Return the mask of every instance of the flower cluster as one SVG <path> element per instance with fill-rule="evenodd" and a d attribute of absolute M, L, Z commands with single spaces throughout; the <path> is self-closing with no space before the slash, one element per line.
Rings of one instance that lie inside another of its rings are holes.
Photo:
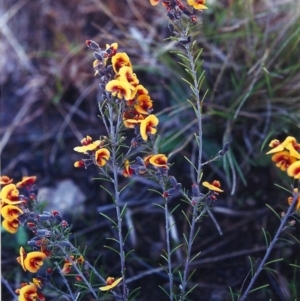
<path fill-rule="evenodd" d="M 105 147 L 106 143 L 106 139 L 93 141 L 91 137 L 87 136 L 81 140 L 81 142 L 82 146 L 75 147 L 74 149 L 76 152 L 83 153 L 89 156 L 91 158 L 87 159 L 83 159 L 75 162 L 74 165 L 76 167 L 86 167 L 91 164 L 94 164 L 100 167 L 102 167 L 106 164 L 110 157 L 110 151 Z"/>
<path fill-rule="evenodd" d="M 288 176 L 292 177 L 295 179 L 300 179 L 300 155 L 299 151 L 300 149 L 300 145 L 294 137 L 289 136 L 282 142 L 276 139 L 272 140 L 269 145 L 272 149 L 266 153 L 268 154 L 272 154 L 272 161 L 275 162 L 276 166 L 282 170 L 287 172 Z"/>
<path fill-rule="evenodd" d="M 1 205 L 1 214 L 3 218 L 2 225 L 5 230 L 13 234 L 17 232 L 20 224 L 19 216 L 23 215 L 24 211 L 24 208 L 26 208 L 27 201 L 32 197 L 32 193 L 31 188 L 37 177 L 23 177 L 22 181 L 21 181 L 16 184 L 12 184 L 13 180 L 8 177 L 4 175 L 0 179 L 0 184 L 3 186 L 0 193 Z M 28 195 L 27 199 L 24 195 L 20 195 L 18 188 L 27 188 Z"/>
<path fill-rule="evenodd" d="M 78 264 L 82 265 L 84 261 L 84 259 L 82 255 L 81 255 L 75 259 L 75 256 L 73 255 L 71 255 L 70 258 L 65 258 L 63 267 L 62 272 L 63 274 L 67 274 L 71 272 L 72 267 L 74 264 Z"/>
<path fill-rule="evenodd" d="M 196 15 L 198 11 L 202 11 L 203 10 L 208 9 L 205 5 L 206 0 L 187 0 L 187 4 L 192 8 L 192 11 L 184 5 L 182 4 L 181 0 L 162 0 L 162 5 L 166 8 L 168 17 L 173 21 L 180 19 L 182 14 L 183 14 L 189 17 L 192 23 L 196 23 Z M 160 1 L 161 0 L 150 0 L 151 5 L 156 6 Z"/>

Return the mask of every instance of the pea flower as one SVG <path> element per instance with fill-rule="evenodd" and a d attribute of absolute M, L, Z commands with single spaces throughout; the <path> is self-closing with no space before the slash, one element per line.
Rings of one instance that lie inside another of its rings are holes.
<path fill-rule="evenodd" d="M 150 0 L 150 4 L 153 6 L 155 6 L 161 1 L 159 0 Z"/>
<path fill-rule="evenodd" d="M 300 159 L 300 153 L 296 150 L 299 150 L 300 148 L 300 144 L 298 144 L 295 138 L 291 136 L 289 136 L 281 143 L 276 139 L 272 140 L 269 146 L 273 148 L 273 149 L 267 152 L 266 154 L 270 154 L 280 152 L 286 150 L 288 150 L 290 155 L 296 158 L 296 159 Z"/>
<path fill-rule="evenodd" d="M 109 150 L 105 148 L 101 148 L 95 152 L 95 161 L 97 165 L 101 167 L 105 165 L 109 159 L 110 158 L 110 154 Z"/>
<path fill-rule="evenodd" d="M 131 177 L 133 175 L 134 171 L 135 170 L 130 167 L 130 163 L 129 160 L 125 160 L 124 164 L 124 168 L 123 173 L 124 177 Z"/>
<path fill-rule="evenodd" d="M 120 99 L 125 98 L 123 99 L 127 100 L 131 99 L 131 94 L 132 86 L 127 81 L 123 80 L 112 80 L 107 83 L 105 89 L 107 90 L 105 91 L 111 92 L 113 96 L 115 96 Z"/>
<path fill-rule="evenodd" d="M 151 101 L 150 96 L 146 95 L 141 95 L 137 97 L 137 104 L 134 105 L 134 107 L 136 110 L 138 112 L 142 114 L 147 115 L 149 114 L 149 110 L 151 110 L 153 106 L 152 99 Z"/>
<path fill-rule="evenodd" d="M 19 295 L 18 300 L 21 301 L 34 301 L 38 300 L 40 301 L 44 301 L 46 300 L 44 295 L 40 292 L 37 290 L 41 288 L 41 282 L 39 279 L 35 278 L 33 278 L 33 283 L 23 283 L 21 284 L 21 288 L 17 289 L 16 289 L 15 293 Z"/>
<path fill-rule="evenodd" d="M 202 185 L 212 191 L 218 192 L 222 192 L 224 191 L 220 189 L 221 186 L 219 181 L 215 180 L 210 184 L 210 183 L 206 181 L 202 183 Z"/>
<path fill-rule="evenodd" d="M 119 75 L 122 79 L 122 77 L 126 78 L 129 83 L 134 87 L 138 85 L 139 83 L 139 79 L 138 81 L 137 77 L 135 73 L 134 74 L 132 68 L 128 66 L 124 66 L 120 68 L 119 73 Z"/>
<path fill-rule="evenodd" d="M 1 176 L 0 177 L 0 185 L 7 185 L 13 182 L 13 179 L 12 179 L 5 175 Z"/>
<path fill-rule="evenodd" d="M 12 221 L 17 219 L 19 216 L 19 215 L 23 214 L 23 212 L 19 207 L 12 205 L 5 205 L 1 210 L 1 214 L 4 219 L 8 221 Z"/>
<path fill-rule="evenodd" d="M 276 152 L 272 157 L 272 161 L 276 163 L 276 166 L 282 170 L 283 171 L 287 170 L 288 167 L 297 160 L 295 157 L 291 156 L 289 152 L 287 151 Z"/>
<path fill-rule="evenodd" d="M 209 9 L 204 5 L 206 1 L 204 0 L 187 0 L 188 4 L 192 6 L 193 6 L 193 8 L 197 10 L 200 10 Z"/>
<path fill-rule="evenodd" d="M 5 186 L 4 186 L 1 191 L 0 193 L 1 203 L 8 204 L 15 204 L 13 205 L 19 204 L 25 202 L 20 200 L 19 199 L 19 191 L 14 184 L 9 184 Z"/>
<path fill-rule="evenodd" d="M 132 67 L 132 65 L 128 56 L 126 53 L 118 53 L 112 57 L 112 65 L 114 70 L 117 75 L 118 73 L 121 68 L 125 66 Z"/>
<path fill-rule="evenodd" d="M 299 193 L 296 206 L 295 210 L 298 211 L 300 211 L 300 195 Z M 293 200 L 293 197 L 289 197 L 288 200 L 288 204 L 291 205 Z M 298 193 L 298 189 L 296 187 L 294 190 L 295 193 Z"/>
<path fill-rule="evenodd" d="M 298 161 L 297 161 L 293 163 L 289 166 L 287 170 L 287 174 L 291 177 L 293 177 L 295 179 L 300 179 L 300 160 Z"/>
<path fill-rule="evenodd" d="M 155 154 L 157 155 L 152 155 L 149 160 L 149 161 L 153 166 L 163 168 L 168 168 L 167 162 L 168 158 L 163 154 Z"/>
<path fill-rule="evenodd" d="M 116 281 L 114 277 L 109 277 L 106 279 L 106 283 L 107 285 L 103 287 L 98 288 L 102 291 L 107 291 L 113 289 L 115 287 L 122 281 L 123 277 L 119 278 Z"/>
<path fill-rule="evenodd" d="M 17 260 L 21 265 L 23 267 L 24 271 L 28 271 L 27 270 L 32 273 L 36 273 L 40 268 L 43 264 L 43 260 L 46 258 L 46 254 L 38 251 L 30 252 L 27 255 L 23 247 L 21 247 L 20 250 L 20 257 L 17 258 Z"/>
<path fill-rule="evenodd" d="M 16 290 L 16 293 L 19 294 L 18 300 L 21 301 L 36 301 L 38 297 L 37 289 L 38 289 L 36 285 L 33 283 L 29 283 L 31 284 L 26 284 L 22 287 L 21 288 Z"/>
<path fill-rule="evenodd" d="M 4 229 L 8 232 L 12 234 L 15 234 L 17 231 L 20 225 L 20 222 L 16 219 L 10 221 L 10 220 L 5 219 L 2 221 L 2 225 Z"/>
<path fill-rule="evenodd" d="M 35 176 L 26 176 L 22 178 L 22 181 L 18 182 L 16 185 L 16 187 L 21 188 L 23 188 L 29 185 L 33 185 L 35 182 L 37 177 Z"/>
<path fill-rule="evenodd" d="M 153 135 L 157 132 L 157 129 L 155 128 L 159 122 L 158 118 L 154 115 L 152 114 L 148 116 L 143 120 L 141 121 L 140 130 L 140 132 L 142 139 L 146 141 L 148 138 L 149 133 Z"/>
<path fill-rule="evenodd" d="M 89 151 L 92 151 L 98 148 L 101 143 L 100 139 L 95 141 L 88 144 L 83 144 L 85 145 L 79 146 L 74 148 L 74 151 L 81 153 L 85 153 Z"/>

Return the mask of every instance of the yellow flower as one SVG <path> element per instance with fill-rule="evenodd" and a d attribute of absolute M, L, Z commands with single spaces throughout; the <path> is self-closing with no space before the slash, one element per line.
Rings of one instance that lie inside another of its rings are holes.
<path fill-rule="evenodd" d="M 193 6 L 194 9 L 198 10 L 209 9 L 204 5 L 206 1 L 204 0 L 187 0 L 188 4 L 192 6 Z"/>
<path fill-rule="evenodd" d="M 129 160 L 125 160 L 124 163 L 124 168 L 123 173 L 124 177 L 131 177 L 133 175 L 134 171 L 130 166 L 130 164 Z"/>
<path fill-rule="evenodd" d="M 147 115 L 149 114 L 149 110 L 151 110 L 153 106 L 152 99 L 151 101 L 150 96 L 146 95 L 141 95 L 137 97 L 137 104 L 133 106 L 136 110 L 138 112 L 142 114 Z"/>
<path fill-rule="evenodd" d="M 16 185 L 16 187 L 21 188 L 23 188 L 29 185 L 33 185 L 35 182 L 37 177 L 35 176 L 26 176 L 22 178 L 22 181 L 18 182 Z"/>
<path fill-rule="evenodd" d="M 112 65 L 114 70 L 117 75 L 119 71 L 122 67 L 126 66 L 131 67 L 132 67 L 130 60 L 127 54 L 125 53 L 118 53 L 112 57 Z"/>
<path fill-rule="evenodd" d="M 300 195 L 298 195 L 297 203 L 296 206 L 295 210 L 298 211 L 300 211 Z M 293 197 L 289 197 L 288 200 L 288 204 L 291 205 L 294 198 Z M 297 188 L 293 190 L 295 191 L 293 192 L 298 193 L 298 189 Z"/>
<path fill-rule="evenodd" d="M 105 165 L 109 159 L 110 158 L 110 154 L 109 150 L 106 149 L 106 148 L 102 148 L 98 150 L 95 153 L 95 160 L 97 165 L 101 167 Z"/>
<path fill-rule="evenodd" d="M 159 122 L 158 118 L 155 115 L 151 114 L 143 120 L 141 122 L 140 128 L 140 132 L 142 139 L 146 141 L 148 138 L 149 133 L 153 135 L 157 132 L 157 129 L 155 128 Z"/>
<path fill-rule="evenodd" d="M 224 191 L 220 189 L 220 185 L 221 186 L 219 181 L 214 180 L 212 183 L 213 184 L 211 184 L 206 181 L 202 183 L 202 185 L 212 191 L 221 192 L 222 192 Z"/>
<path fill-rule="evenodd" d="M 167 162 L 168 158 L 163 154 L 155 154 L 157 155 L 152 155 L 149 160 L 149 161 L 153 166 L 158 167 L 164 168 L 168 168 Z"/>
<path fill-rule="evenodd" d="M 93 150 L 97 149 L 101 142 L 100 140 L 97 140 L 89 144 L 80 146 L 74 148 L 74 151 L 81 153 L 85 153 L 89 151 L 93 151 Z"/>
<path fill-rule="evenodd" d="M 123 99 L 127 100 L 131 99 L 131 91 L 133 88 L 127 81 L 121 80 L 112 80 L 108 82 L 105 87 L 106 91 L 111 92 L 113 96 L 117 96 L 120 99 L 125 98 Z"/>
<path fill-rule="evenodd" d="M 300 179 L 300 160 L 298 161 L 297 161 L 293 163 L 289 166 L 287 170 L 287 174 L 291 177 L 293 177 L 295 179 Z"/>
<path fill-rule="evenodd" d="M 108 57 L 111 57 L 115 55 L 117 51 L 118 47 L 118 43 L 113 43 L 110 45 L 106 44 L 106 50 L 104 50 L 108 53 Z"/>
<path fill-rule="evenodd" d="M 153 6 L 155 6 L 161 1 L 159 0 L 150 0 L 150 4 Z"/>
<path fill-rule="evenodd" d="M 18 300 L 21 301 L 36 301 L 38 297 L 37 288 L 37 287 L 33 282 L 22 287 L 21 289 L 17 290 L 19 294 Z"/>
<path fill-rule="evenodd" d="M 36 273 L 40 268 L 43 264 L 43 260 L 46 258 L 46 254 L 42 252 L 37 251 L 31 252 L 27 254 L 26 253 L 22 247 L 20 249 L 20 257 L 17 258 L 18 263 L 20 263 L 24 270 L 24 271 L 28 271 L 27 270 L 32 273 Z"/>
<path fill-rule="evenodd" d="M 4 175 L 0 177 L 0 183 L 1 185 L 5 185 L 9 184 L 13 182 L 13 179 L 12 179 L 5 175 Z"/>
<path fill-rule="evenodd" d="M 98 288 L 102 291 L 107 291 L 114 288 L 115 287 L 122 281 L 123 277 L 120 278 L 116 280 L 115 279 L 114 277 L 108 277 L 106 281 L 106 286 Z"/>
<path fill-rule="evenodd" d="M 20 224 L 18 220 L 17 219 L 10 221 L 5 219 L 2 221 L 2 225 L 4 229 L 8 232 L 12 234 L 15 234 L 17 231 Z"/>
<path fill-rule="evenodd" d="M 20 256 L 18 257 L 17 258 L 18 263 L 22 266 L 23 270 L 26 271 L 24 264 L 24 260 L 26 256 L 26 253 L 23 247 L 20 247 Z"/>
<path fill-rule="evenodd" d="M 4 186 L 1 191 L 0 194 L 1 202 L 7 204 L 19 204 L 25 202 L 19 200 L 19 191 L 14 184 L 9 184 L 5 186 Z"/>
<path fill-rule="evenodd" d="M 132 92 L 131 98 L 133 99 L 134 98 L 137 96 L 137 97 L 141 95 L 148 95 L 148 90 L 142 85 L 137 85 Z"/>
<path fill-rule="evenodd" d="M 295 157 L 296 159 L 300 159 L 300 153 L 295 149 L 299 149 L 300 147 L 295 138 L 291 136 L 288 136 L 282 143 L 278 144 L 280 142 L 277 140 L 272 140 L 270 144 L 271 147 L 275 147 L 274 148 L 266 153 L 266 154 L 270 154 L 280 152 L 284 150 L 288 150 L 291 156 Z"/>
<path fill-rule="evenodd" d="M 12 205 L 5 205 L 1 210 L 1 214 L 4 219 L 11 222 L 11 221 L 16 220 L 19 216 L 19 215 L 23 214 L 23 212 L 19 207 Z"/>
<path fill-rule="evenodd" d="M 276 163 L 276 166 L 282 170 L 283 171 L 287 170 L 288 167 L 297 160 L 295 157 L 290 156 L 290 153 L 287 151 L 276 152 L 272 157 L 272 161 Z"/>
<path fill-rule="evenodd" d="M 128 66 L 124 66 L 120 68 L 119 73 L 120 77 L 122 77 L 126 78 L 129 83 L 134 87 L 138 85 L 139 83 L 139 79 L 138 81 L 137 77 L 135 73 L 134 74 L 132 68 Z"/>

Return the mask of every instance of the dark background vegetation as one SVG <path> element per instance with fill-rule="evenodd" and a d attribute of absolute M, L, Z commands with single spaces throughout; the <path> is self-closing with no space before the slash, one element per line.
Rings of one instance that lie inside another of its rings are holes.
<path fill-rule="evenodd" d="M 52 1 L 6 0 L 2 3 L 0 20 L 1 40 L 0 74 L 1 86 L 1 129 L 2 173 L 17 180 L 26 175 L 37 175 L 39 187 L 56 189 L 59 183 L 68 180 L 84 194 L 84 204 L 80 208 L 69 199 L 65 201 L 69 204 L 63 211 L 64 216 L 73 226 L 72 242 L 86 250 L 85 257 L 99 269 L 105 277 L 109 275 L 119 276 L 118 257 L 103 246 L 108 243 L 104 238 L 115 235 L 110 225 L 98 212 L 114 217 L 113 207 L 107 195 L 100 187 L 96 168 L 76 171 L 72 163 L 81 156 L 73 151 L 83 136 L 89 135 L 96 139 L 105 132 L 98 116 L 97 101 L 98 80 L 94 76 L 92 66 L 93 57 L 84 40 L 91 39 L 103 46 L 117 41 L 120 51 L 128 53 L 140 81 L 149 91 L 160 119 L 159 132 L 161 139 L 160 152 L 173 155 L 169 158 L 174 164 L 170 172 L 189 189 L 193 182 L 189 166 L 183 156 L 194 157 L 193 135 L 196 124 L 192 110 L 186 101 L 191 92 L 180 78 L 186 76 L 175 55 L 169 51 L 181 47 L 164 40 L 170 34 L 167 27 L 168 21 L 161 7 L 152 8 L 147 0 L 92 0 Z M 190 281 L 197 286 L 190 300 L 230 301 L 229 286 L 235 291 L 241 290 L 250 269 L 249 255 L 257 264 L 264 254 L 265 244 L 262 227 L 273 236 L 280 222 L 266 204 L 279 213 L 286 210 L 288 194 L 273 184 L 277 183 L 289 189 L 291 182 L 285 174 L 276 169 L 265 154 L 269 140 L 293 135 L 300 141 L 300 17 L 300 4 L 297 0 L 274 1 L 208 1 L 209 9 L 200 15 L 202 25 L 197 28 L 197 46 L 203 49 L 203 69 L 206 75 L 203 91 L 209 90 L 204 103 L 204 158 L 209 159 L 217 153 L 226 142 L 230 142 L 230 150 L 224 160 L 205 166 L 204 180 L 219 179 L 225 192 L 217 200 L 213 213 L 224 234 L 220 236 L 211 219 L 206 217 L 201 225 L 201 230 L 195 242 L 194 253 L 202 252 L 191 268 L 198 269 Z M 160 198 L 148 191 L 144 182 L 138 178 L 122 199 L 128 203 L 129 210 L 124 222 L 124 230 L 133 225 L 132 235 L 128 238 L 128 249 L 136 250 L 128 259 L 127 272 L 129 290 L 140 287 L 140 293 L 135 300 L 169 300 L 157 286 L 167 287 L 167 274 L 158 268 L 165 264 L 160 256 L 165 248 L 163 213 L 152 203 L 161 202 Z M 270 284 L 267 288 L 255 292 L 248 300 L 300 300 L 299 243 L 292 239 L 289 233 L 299 238 L 299 224 L 281 236 L 294 242 L 279 241 L 269 260 L 283 259 L 270 265 L 273 270 L 263 271 L 255 286 Z M 19 283 L 30 280 L 15 262 L 20 245 L 30 239 L 30 233 L 23 230 L 15 236 L 2 232 L 2 276 L 7 282 L 2 291 L 2 300 L 14 300 L 7 287 L 17 288 Z M 188 227 L 180 210 L 190 211 L 184 203 L 174 214 L 179 241 Z M 173 255 L 178 264 L 184 261 L 184 249 Z M 181 200 L 174 198 L 169 206 L 176 206 Z M 121 186 L 128 182 L 122 178 Z M 289 264 L 298 264 L 298 269 Z"/>

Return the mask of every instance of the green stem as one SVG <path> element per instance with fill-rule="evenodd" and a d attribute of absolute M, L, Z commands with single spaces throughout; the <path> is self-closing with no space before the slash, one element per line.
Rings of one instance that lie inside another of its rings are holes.
<path fill-rule="evenodd" d="M 274 247 L 282 231 L 288 220 L 293 213 L 293 211 L 299 196 L 299 193 L 295 193 L 294 196 L 293 200 L 289 208 L 281 222 L 281 223 L 274 237 L 267 250 L 266 251 L 265 255 L 256 271 L 247 288 L 244 293 L 240 299 L 237 300 L 242 301 L 246 299 L 258 276 L 263 269 L 266 262 L 269 256 L 271 251 Z"/>

